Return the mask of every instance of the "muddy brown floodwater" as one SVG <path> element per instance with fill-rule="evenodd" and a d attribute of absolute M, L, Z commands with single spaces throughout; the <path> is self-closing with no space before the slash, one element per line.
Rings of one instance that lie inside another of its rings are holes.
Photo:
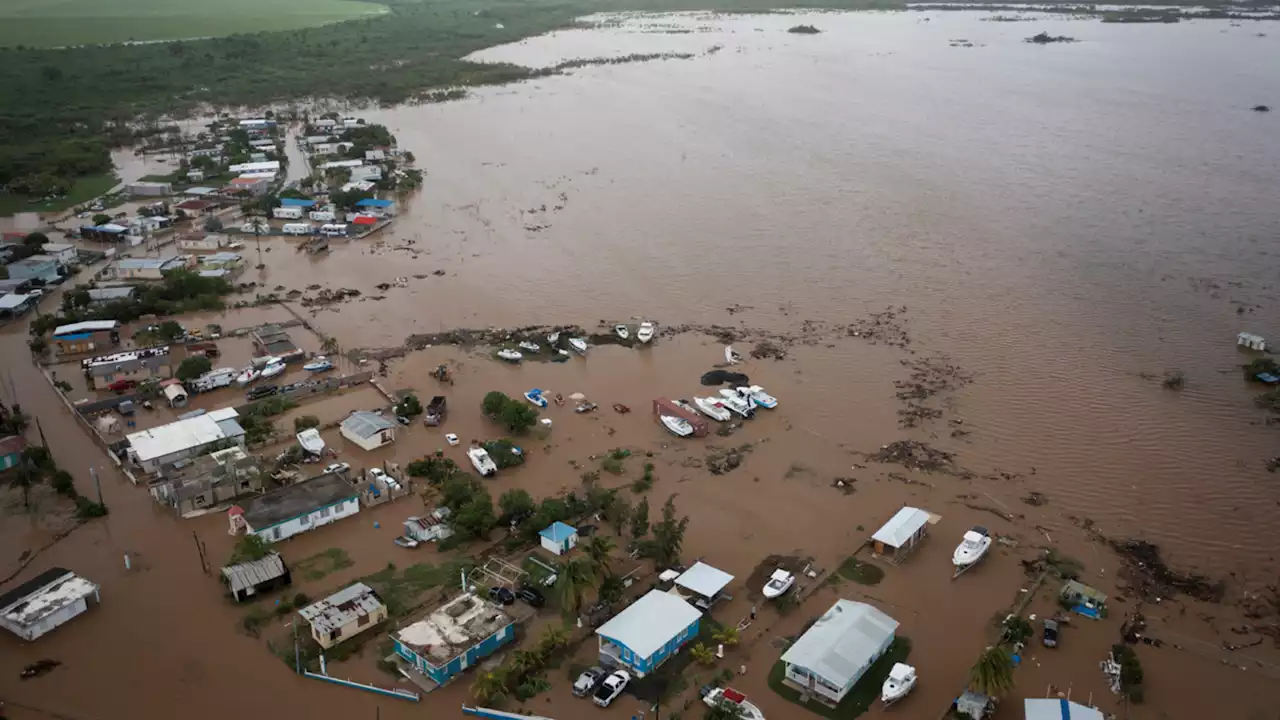
<path fill-rule="evenodd" d="M 901 621 L 924 681 L 911 698 L 884 715 L 935 718 L 963 685 L 969 664 L 991 637 L 991 618 L 1029 585 L 1018 562 L 1049 542 L 1083 562 L 1086 581 L 1117 595 L 1120 559 L 1082 527 L 1158 543 L 1168 564 L 1227 580 L 1224 604 L 1164 598 L 1143 608 L 1164 648 L 1138 648 L 1147 673 L 1147 704 L 1123 709 L 1097 670 L 1134 599 L 1117 599 L 1105 622 L 1076 621 L 1057 651 L 1030 648 L 999 718 L 1019 718 L 1020 699 L 1061 690 L 1134 718 L 1271 718 L 1280 702 L 1280 653 L 1272 641 L 1231 653 L 1221 643 L 1243 644 L 1238 599 L 1275 583 L 1278 485 L 1263 467 L 1277 443 L 1240 380 L 1234 335 L 1243 329 L 1276 338 L 1275 200 L 1280 158 L 1275 118 L 1247 108 L 1280 93 L 1274 66 L 1280 34 L 1211 20 L 1154 26 L 1059 20 L 1000 24 L 971 13 L 633 18 L 616 27 L 566 32 L 480 53 L 479 59 L 549 65 L 567 59 L 655 52 L 694 52 L 695 59 L 590 67 L 516 86 L 479 90 L 462 102 L 364 112 L 389 125 L 427 173 L 426 184 L 379 239 L 335 244 L 328 256 L 304 258 L 284 239 L 263 242 L 265 268 L 246 273 L 265 288 L 359 288 L 363 296 L 326 307 L 294 307 L 346 348 L 399 347 L 409 335 L 453 328 L 654 319 L 664 327 L 714 323 L 794 338 L 783 360 L 750 359 L 741 368 L 782 402 L 732 437 L 683 442 L 665 435 L 647 416 L 649 400 L 704 392 L 697 379 L 723 357 L 720 343 L 696 331 L 665 336 L 644 351 L 605 346 L 565 364 L 497 365 L 480 349 L 432 347 L 389 362 L 389 385 L 433 394 L 427 371 L 442 361 L 458 367 L 448 431 L 469 439 L 496 433 L 475 412 L 486 390 L 583 392 L 602 406 L 593 416 L 553 408 L 551 435 L 529 443 L 530 463 L 493 481 L 494 494 L 518 485 L 541 497 L 577 485 L 580 464 L 616 445 L 655 454 L 654 511 L 669 494 L 692 520 L 683 549 L 740 577 L 733 602 L 715 612 L 728 623 L 750 612 L 746 579 L 767 555 L 808 557 L 831 571 L 901 504 L 913 503 L 943 516 L 923 548 L 879 585 L 821 587 L 789 616 L 765 607 L 725 666 L 748 668 L 735 682 L 772 718 L 807 717 L 764 685 L 779 644 L 839 596 L 874 601 Z M 116 475 L 28 361 L 23 327 L 0 329 L 5 382 L 39 419 L 57 458 L 89 493 L 88 466 L 100 467 L 109 514 L 42 552 L 23 577 L 58 563 L 101 582 L 103 605 L 31 646 L 0 637 L 0 694 L 13 718 L 225 717 L 239 713 L 328 717 L 453 717 L 467 697 L 468 677 L 415 706 L 299 678 L 237 628 L 240 617 L 198 567 L 193 532 L 219 562 L 232 545 L 219 514 L 182 522 Z M 303 590 L 313 594 L 405 558 L 388 542 L 408 509 L 393 504 L 284 544 L 291 559 L 341 545 L 355 565 Z M 953 583 L 947 557 L 964 530 L 979 523 L 1016 541 Z M 570 697 L 564 669 L 530 707 L 561 720 L 635 715 L 640 703 L 629 699 L 604 712 Z M 930 473 L 868 461 L 865 454 L 904 439 L 954 454 L 954 470 Z M 1 576 L 58 530 L 8 509 L 3 517 Z M 352 464 L 411 460 L 442 446 L 439 432 L 415 426 L 380 454 L 342 453 Z M 960 369 L 909 428 L 900 413 L 913 371 Z M 714 477 L 704 467 L 708 448 L 754 444 L 738 468 Z M 17 669 L 44 656 L 65 663 L 47 677 L 20 684 Z M 1039 30 L 1082 42 L 1041 48 L 1021 42 Z M 865 335 L 868 317 L 898 307 L 896 325 Z M 373 398 L 363 390 L 325 407 L 336 416 Z M 1171 368 L 1186 373 L 1185 390 L 1163 390 L 1157 378 Z M 366 658 L 343 671 L 385 684 Z M 786 33 L 798 21 L 821 27 L 819 36 Z M 246 325 L 258 315 L 228 313 L 224 326 Z M 1036 596 L 1030 612 L 1052 612 L 1048 596 Z M 616 401 L 636 409 L 624 417 L 607 409 Z M 590 662 L 590 642 L 574 660 Z"/>

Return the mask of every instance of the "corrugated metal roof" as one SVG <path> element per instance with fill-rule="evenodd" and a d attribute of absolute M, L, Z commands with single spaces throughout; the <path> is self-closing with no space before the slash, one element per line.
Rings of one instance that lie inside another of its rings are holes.
<path fill-rule="evenodd" d="M 383 606 L 374 590 L 363 583 L 357 583 L 299 611 L 299 615 L 322 634 L 327 634 L 331 631 L 342 627 L 354 621 L 359 617 L 373 613 Z"/>
<path fill-rule="evenodd" d="M 394 428 L 397 424 L 375 413 L 364 411 L 355 411 L 342 422 L 342 428 L 361 438 L 369 438 L 386 429 Z"/>
<path fill-rule="evenodd" d="M 894 548 L 902 547 L 921 528 L 928 522 L 929 513 L 921 509 L 910 507 L 903 507 L 883 526 L 873 534 L 872 539 Z"/>
<path fill-rule="evenodd" d="M 652 590 L 610 620 L 597 630 L 597 634 L 624 646 L 641 658 L 649 658 L 660 648 L 678 635 L 701 617 L 701 613 L 679 597 L 657 590 Z"/>
<path fill-rule="evenodd" d="M 113 330 L 119 327 L 119 322 L 114 320 L 95 320 L 91 321 L 85 321 L 59 326 L 54 331 L 53 336 L 57 337 L 64 334 L 70 334 L 86 332 L 93 332 Z"/>
<path fill-rule="evenodd" d="M 859 671 L 866 667 L 888 638 L 893 636 L 899 623 L 873 606 L 863 603 L 840 599 L 821 617 L 780 658 L 785 662 L 805 668 L 841 688 L 852 680 Z"/>
<path fill-rule="evenodd" d="M 259 560 L 228 566 L 221 569 L 222 575 L 227 581 L 232 592 L 239 592 L 246 589 L 251 588 L 284 575 L 286 570 L 282 557 L 277 553 L 271 553 Z"/>
<path fill-rule="evenodd" d="M 31 299 L 31 295 L 9 293 L 0 297 L 0 310 L 13 310 L 23 305 Z"/>

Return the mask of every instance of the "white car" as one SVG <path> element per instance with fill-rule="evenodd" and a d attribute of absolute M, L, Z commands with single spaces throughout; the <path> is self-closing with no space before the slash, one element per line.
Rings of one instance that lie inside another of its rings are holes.
<path fill-rule="evenodd" d="M 576 697 L 583 697 L 592 693 L 598 681 L 605 675 L 605 671 L 599 667 L 592 667 L 581 673 L 574 683 L 572 689 L 572 694 Z"/>
<path fill-rule="evenodd" d="M 384 483 L 388 483 L 390 477 L 380 468 L 372 468 L 367 471 L 370 478 L 375 481 L 381 481 Z"/>
<path fill-rule="evenodd" d="M 593 695 L 593 702 L 602 707 L 607 707 L 620 695 L 630 681 L 630 674 L 623 670 L 618 670 L 609 675 L 595 691 Z"/>
<path fill-rule="evenodd" d="M 345 462 L 341 462 L 337 463 L 331 464 L 324 468 L 323 472 L 327 474 L 330 473 L 347 473 L 350 469 L 350 465 Z"/>

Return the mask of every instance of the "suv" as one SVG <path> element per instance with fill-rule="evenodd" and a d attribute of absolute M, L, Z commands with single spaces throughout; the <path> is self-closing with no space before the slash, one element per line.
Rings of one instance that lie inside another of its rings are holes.
<path fill-rule="evenodd" d="M 519 589 L 515 592 L 515 597 L 536 608 L 542 608 L 545 604 L 545 599 L 541 592 L 535 588 L 526 586 Z"/>
<path fill-rule="evenodd" d="M 597 685 L 606 675 L 606 671 L 600 667 L 591 667 L 580 674 L 573 684 L 572 693 L 575 697 L 583 697 L 593 693 Z"/>
<path fill-rule="evenodd" d="M 1046 619 L 1043 624 L 1043 645 L 1048 648 L 1056 648 L 1058 644 L 1059 632 L 1059 624 L 1056 620 Z"/>
<path fill-rule="evenodd" d="M 516 598 L 515 594 L 509 589 L 501 587 L 494 587 L 489 589 L 488 596 L 490 600 L 502 605 L 510 605 L 514 603 Z"/>
<path fill-rule="evenodd" d="M 274 385 L 267 385 L 263 386 L 257 386 L 249 390 L 246 394 L 247 400 L 251 401 L 276 394 L 279 390 L 278 386 Z"/>

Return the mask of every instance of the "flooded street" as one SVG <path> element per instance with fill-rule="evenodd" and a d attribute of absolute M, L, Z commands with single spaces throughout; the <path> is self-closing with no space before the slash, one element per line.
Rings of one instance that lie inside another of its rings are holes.
<path fill-rule="evenodd" d="M 457 368 L 446 428 L 409 427 L 391 449 L 342 451 L 354 466 L 411 461 L 440 448 L 463 465 L 465 441 L 499 432 L 478 411 L 486 391 L 584 393 L 602 406 L 591 416 L 552 407 L 550 435 L 527 441 L 528 465 L 490 481 L 492 496 L 520 486 L 539 499 L 577 486 L 583 468 L 614 446 L 651 454 L 658 480 L 649 495 L 654 514 L 669 494 L 691 520 L 682 555 L 703 558 L 739 578 L 718 620 L 732 624 L 753 605 L 742 583 L 767 554 L 803 556 L 832 571 L 904 502 L 943 516 L 925 545 L 878 586 L 824 586 L 790 616 L 765 608 L 729 664 L 749 671 L 735 682 L 772 719 L 805 716 L 766 687 L 777 646 L 838 598 L 870 599 L 901 622 L 924 682 L 907 704 L 867 715 L 935 718 L 963 686 L 970 664 L 991 637 L 991 618 L 1029 585 L 1018 562 L 1047 541 L 1084 562 L 1086 581 L 1114 594 L 1119 560 L 1082 528 L 1087 518 L 1109 538 L 1140 537 L 1160 545 L 1170 566 L 1228 579 L 1229 598 L 1275 581 L 1280 486 L 1264 466 L 1278 444 L 1239 373 L 1238 331 L 1279 339 L 1275 248 L 1280 152 L 1277 118 L 1248 108 L 1280 98 L 1280 34 L 1264 23 L 1103 24 L 1085 19 L 987 23 L 981 13 L 634 17 L 614 27 L 568 31 L 482 52 L 477 59 L 539 66 L 636 53 L 689 53 L 693 58 L 588 67 L 512 86 L 477 90 L 465 101 L 362 112 L 389 127 L 426 175 L 393 224 L 370 240 L 333 243 L 328 255 L 306 256 L 283 238 L 262 240 L 264 269 L 244 273 L 259 289 L 358 288 L 362 297 L 324 307 L 291 306 L 344 349 L 400 347 L 409 336 L 454 328 L 654 320 L 663 328 L 713 324 L 792 339 L 785 360 L 751 359 L 741 368 L 782 403 L 731 437 L 684 441 L 667 436 L 647 412 L 652 398 L 707 394 L 698 377 L 722 360 L 722 343 L 696 330 L 665 334 L 650 348 L 599 347 L 564 364 L 498 365 L 480 348 L 429 347 L 388 363 L 387 387 L 440 393 L 428 370 L 443 362 Z M 116 473 L 28 359 L 25 327 L 0 328 L 0 363 L 20 405 L 37 416 L 57 460 L 93 495 L 88 466 L 98 467 L 110 513 L 43 551 L 21 579 L 57 563 L 102 584 L 102 605 L 33 646 L 0 637 L 0 695 L 12 717 L 110 719 L 152 714 L 205 719 L 241 712 L 339 717 L 452 717 L 469 698 L 467 676 L 415 705 L 301 679 L 238 628 L 242 615 L 201 571 L 193 531 L 219 566 L 233 545 L 221 513 L 182 521 Z M 1140 649 L 1148 677 L 1147 701 L 1127 717 L 1272 717 L 1280 701 L 1280 650 L 1270 641 L 1226 658 L 1217 634 L 1240 621 L 1234 608 L 1181 601 L 1144 609 L 1171 647 Z M 433 548 L 408 556 L 389 542 L 417 501 L 411 498 L 283 543 L 290 561 L 340 545 L 355 564 L 301 589 L 313 596 L 394 563 L 437 562 Z M 1110 621 L 1072 629 L 1058 652 L 1036 646 L 1018 672 L 1017 698 L 1043 696 L 1048 685 L 1121 712 L 1098 669 L 1131 602 L 1115 604 Z M 944 417 L 902 429 L 896 386 L 922 358 L 944 358 L 973 380 L 934 399 Z M 951 452 L 971 477 L 911 472 L 857 455 L 908 438 Z M 605 711 L 569 696 L 565 668 L 529 707 L 560 720 L 630 717 L 640 706 L 632 698 Z M 1017 540 L 953 583 L 948 553 L 975 523 Z M 0 578 L 57 532 L 6 511 L 0 531 Z M 851 336 L 846 328 L 890 307 L 901 308 L 892 342 Z M 741 467 L 718 477 L 704 468 L 708 450 L 751 443 Z M 381 397 L 367 388 L 322 403 L 325 423 Z M 199 316 L 231 328 L 284 317 L 275 309 Z M 44 656 L 65 662 L 50 678 L 19 684 L 16 671 Z M 1021 40 L 1042 30 L 1081 42 L 1037 47 Z M 389 684 L 366 657 L 349 669 L 366 681 Z M 1164 390 L 1159 379 L 1173 369 L 1186 374 L 1185 390 Z M 823 29 L 817 36 L 785 32 L 800 21 Z M 631 498 L 630 477 L 602 479 Z M 441 432 L 458 433 L 464 445 L 446 449 Z M 996 717 L 1021 717 L 1011 697 Z M 1049 500 L 1036 508 L 1020 501 L 1033 491 Z M 128 173 L 155 172 L 138 157 Z M 590 639 L 574 660 L 590 663 Z M 1044 597 L 1030 611 L 1054 612 Z"/>

